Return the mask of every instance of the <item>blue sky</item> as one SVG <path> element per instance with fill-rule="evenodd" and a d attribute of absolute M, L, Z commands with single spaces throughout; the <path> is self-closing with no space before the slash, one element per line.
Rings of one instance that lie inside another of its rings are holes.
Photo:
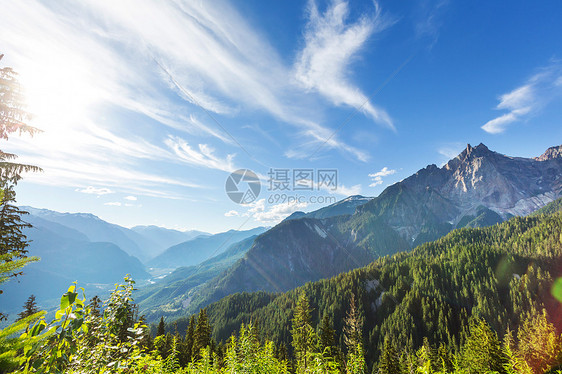
<path fill-rule="evenodd" d="M 35 137 L 12 137 L 1 149 L 18 153 L 21 160 L 41 166 L 45 172 L 27 175 L 18 188 L 18 203 L 61 211 L 91 212 L 108 221 L 127 226 L 149 223 L 177 229 L 198 229 L 212 232 L 274 224 L 295 210 L 312 211 L 327 202 L 354 194 L 372 196 L 429 164 L 443 164 L 469 144 L 485 143 L 489 148 L 512 156 L 537 157 L 548 147 L 562 143 L 562 3 L 555 1 L 538 2 L 368 1 L 185 1 L 53 2 L 1 0 L 0 53 L 6 54 L 2 62 L 18 71 L 33 117 L 32 124 L 44 131 Z M 268 171 L 274 170 L 313 169 L 338 169 L 338 189 L 322 188 L 313 180 L 313 191 L 268 191 Z M 252 204 L 238 205 L 224 193 L 227 176 L 238 169 L 252 169 L 262 180 L 261 194 Z M 275 194 L 301 198 L 287 204 Z"/>

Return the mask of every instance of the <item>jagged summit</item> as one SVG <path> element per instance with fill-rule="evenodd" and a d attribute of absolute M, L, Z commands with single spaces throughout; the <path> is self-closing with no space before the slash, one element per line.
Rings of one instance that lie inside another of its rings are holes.
<path fill-rule="evenodd" d="M 558 145 L 560 146 L 556 146 L 548 148 L 541 156 L 533 158 L 536 160 L 539 161 L 544 161 L 562 157 L 562 145 Z"/>

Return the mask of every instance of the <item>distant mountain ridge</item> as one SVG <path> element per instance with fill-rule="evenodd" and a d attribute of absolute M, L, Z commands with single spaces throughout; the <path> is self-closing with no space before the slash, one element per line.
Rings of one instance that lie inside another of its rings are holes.
<path fill-rule="evenodd" d="M 342 215 L 319 219 L 306 216 L 285 221 L 258 237 L 245 256 L 224 273 L 185 298 L 189 298 L 188 312 L 233 293 L 245 291 L 285 291 L 308 282 L 327 277 L 365 265 L 378 257 L 392 254 L 441 237 L 457 227 L 465 226 L 476 227 L 497 223 L 515 215 L 526 215 L 544 206 L 562 194 L 562 159 L 559 146 L 551 148 L 540 157 L 534 158 L 509 157 L 489 150 L 484 144 L 473 147 L 469 145 L 456 157 L 440 168 L 435 165 L 430 165 L 400 182 L 388 187 L 377 197 L 355 207 L 355 213 L 350 216 Z"/>
<path fill-rule="evenodd" d="M 258 227 L 253 229 L 240 231 L 232 230 L 210 236 L 200 236 L 188 241 L 172 246 L 162 253 L 148 262 L 148 266 L 159 268 L 177 268 L 183 266 L 190 266 L 199 264 L 199 263 L 222 253 L 231 245 L 252 236 L 261 234 L 269 229 L 266 227 Z"/>
<path fill-rule="evenodd" d="M 124 275 L 129 274 L 137 281 L 148 280 L 151 276 L 139 258 L 147 260 L 172 245 L 197 237 L 203 237 L 210 234 L 198 231 L 183 232 L 155 226 L 138 226 L 130 229 L 109 223 L 92 214 L 86 213 L 62 213 L 51 210 L 22 206 L 22 210 L 30 212 L 22 218 L 34 227 L 23 231 L 30 241 L 29 255 L 39 256 L 41 260 L 26 267 L 24 276 L 16 282 L 9 282 L 1 298 L 2 310 L 10 313 L 21 308 L 26 298 L 33 292 L 37 298 L 39 305 L 48 308 L 58 303 L 61 293 L 75 280 L 88 291 L 88 296 L 103 295 L 116 283 L 122 282 Z"/>
<path fill-rule="evenodd" d="M 63 213 L 45 209 L 40 209 L 27 206 L 23 206 L 20 208 L 34 216 L 41 218 L 46 221 L 53 222 L 75 230 L 83 234 L 89 241 L 98 242 L 108 242 L 113 243 L 132 256 L 138 257 L 141 261 L 146 262 L 164 251 L 171 246 L 190 240 L 201 235 L 211 235 L 207 233 L 195 230 L 185 232 L 156 226 L 136 226 L 130 229 L 115 224 L 109 223 L 90 213 Z"/>
<path fill-rule="evenodd" d="M 90 298 L 96 295 L 102 296 L 114 283 L 121 282 L 126 274 L 131 274 L 136 280 L 142 280 L 150 277 L 145 268 L 138 258 L 130 255 L 113 243 L 107 242 L 93 242 L 83 233 L 58 223 L 31 214 L 24 216 L 24 220 L 32 224 L 32 228 L 27 229 L 23 232 L 31 242 L 28 248 L 30 256 L 39 256 L 41 261 L 28 265 L 24 270 L 24 275 L 13 282 L 6 283 L 3 288 L 4 292 L 1 296 L 2 304 L 2 311 L 11 313 L 19 311 L 25 300 L 33 293 L 39 306 L 43 308 L 49 308 L 59 302 L 61 294 L 76 280 L 79 286 L 85 288 Z"/>
<path fill-rule="evenodd" d="M 146 226 L 135 226 L 130 229 L 146 238 L 152 242 L 159 245 L 158 255 L 166 249 L 172 246 L 195 238 L 199 236 L 210 236 L 211 234 L 202 231 L 194 230 L 182 231 L 164 228 L 159 226 L 151 225 Z"/>

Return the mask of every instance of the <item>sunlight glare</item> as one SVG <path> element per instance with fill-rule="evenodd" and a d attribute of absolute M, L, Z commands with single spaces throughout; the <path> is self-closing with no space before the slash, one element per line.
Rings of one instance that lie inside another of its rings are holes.
<path fill-rule="evenodd" d="M 43 131 L 44 136 L 50 143 L 51 147 L 70 142 L 80 142 L 80 131 L 85 129 L 85 123 L 88 118 L 88 112 L 99 99 L 99 91 L 93 83 L 94 78 L 88 63 L 79 58 L 68 53 L 45 53 L 41 58 L 30 60 L 21 69 L 19 77 L 23 87 L 27 105 L 27 109 L 33 116 L 30 123 Z"/>

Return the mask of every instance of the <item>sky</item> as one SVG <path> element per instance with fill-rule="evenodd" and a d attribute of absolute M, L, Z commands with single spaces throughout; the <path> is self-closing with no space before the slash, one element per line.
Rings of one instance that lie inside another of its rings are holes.
<path fill-rule="evenodd" d="M 311 211 L 351 195 L 378 196 L 384 189 L 430 164 L 442 165 L 470 144 L 484 143 L 491 149 L 511 156 L 534 157 L 562 141 L 562 2 L 420 1 L 416 2 L 380 1 L 155 1 L 145 0 L 101 1 L 72 1 L 0 0 L 0 66 L 10 66 L 18 72 L 28 111 L 34 115 L 29 123 L 43 131 L 35 136 L 14 136 L 0 144 L 0 149 L 18 154 L 20 161 L 40 166 L 44 172 L 27 174 L 17 187 L 19 204 L 65 212 L 89 212 L 120 226 L 154 225 L 183 230 L 222 231 L 274 225 L 296 210 Z"/>

